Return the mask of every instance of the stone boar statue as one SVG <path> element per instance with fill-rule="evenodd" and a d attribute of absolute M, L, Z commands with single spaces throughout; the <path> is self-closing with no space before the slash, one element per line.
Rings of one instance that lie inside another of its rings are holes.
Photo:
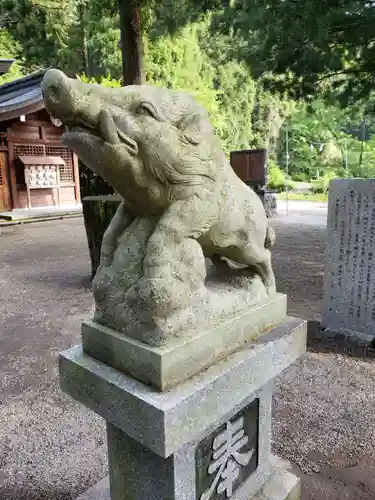
<path fill-rule="evenodd" d="M 65 125 L 67 130 L 62 137 L 63 142 L 76 152 L 86 166 L 103 177 L 124 200 L 121 204 L 103 239 L 100 267 L 109 269 L 114 263 L 115 255 L 122 243 L 122 253 L 131 243 L 124 243 L 126 232 L 142 234 L 138 243 L 138 267 L 133 279 L 129 281 L 121 300 L 136 307 L 143 303 L 143 314 L 153 318 L 165 318 L 187 307 L 193 296 L 202 292 L 206 278 L 205 258 L 209 258 L 219 267 L 225 263 L 233 272 L 245 276 L 244 269 L 252 270 L 247 279 L 251 281 L 256 274 L 263 284 L 266 296 L 275 294 L 275 279 L 271 264 L 270 248 L 274 241 L 274 232 L 269 226 L 265 211 L 259 197 L 238 178 L 222 150 L 204 109 L 190 96 L 182 92 L 145 85 L 110 89 L 69 78 L 59 70 L 51 69 L 44 75 L 43 90 L 46 108 L 52 117 L 57 118 Z M 118 283 L 110 289 L 108 276 L 95 284 L 98 303 L 106 301 L 104 295 L 118 293 Z M 106 323 L 121 329 L 121 320 Z M 122 272 L 116 263 L 116 274 Z"/>

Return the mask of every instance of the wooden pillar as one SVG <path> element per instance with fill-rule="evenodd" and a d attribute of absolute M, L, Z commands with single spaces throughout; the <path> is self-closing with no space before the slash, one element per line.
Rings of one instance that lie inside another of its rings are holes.
<path fill-rule="evenodd" d="M 18 203 L 18 198 L 17 183 L 16 179 L 14 162 L 15 160 L 13 144 L 8 138 L 8 153 L 9 169 L 10 181 L 12 200 L 12 209 L 14 209 L 19 208 Z"/>
<path fill-rule="evenodd" d="M 2 180 L 3 184 L 0 186 L 0 190 L 3 190 L 1 195 L 3 199 L 4 207 L 0 207 L 0 208 L 4 208 L 7 210 L 12 210 L 12 205 L 10 192 L 9 169 L 8 160 L 9 156 L 7 150 L 0 150 L 0 167 Z"/>
<path fill-rule="evenodd" d="M 88 243 L 91 262 L 92 274 L 92 278 L 93 278 L 100 263 L 100 254 L 102 241 L 104 233 L 116 212 L 118 207 L 122 200 L 121 196 L 113 195 L 104 195 L 102 196 L 92 196 L 84 197 L 82 201 L 84 221 Z"/>
<path fill-rule="evenodd" d="M 77 155 L 73 152 L 72 151 L 73 159 L 73 175 L 75 186 L 74 185 L 76 202 L 77 204 L 81 202 L 80 189 L 79 172 L 78 159 Z"/>
<path fill-rule="evenodd" d="M 59 165 L 55 165 L 56 176 L 57 188 L 58 207 L 61 207 L 61 194 L 60 175 L 60 169 Z"/>

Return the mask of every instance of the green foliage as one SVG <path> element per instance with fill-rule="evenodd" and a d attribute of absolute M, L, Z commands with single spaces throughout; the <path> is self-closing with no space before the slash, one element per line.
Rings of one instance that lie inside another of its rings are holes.
<path fill-rule="evenodd" d="M 120 53 L 118 45 L 120 37 L 118 23 L 118 16 L 109 17 L 103 14 L 98 7 L 98 1 L 78 0 L 0 0 L 0 10 L 7 13 L 4 24 L 16 40 L 21 44 L 26 67 L 30 71 L 44 67 L 55 66 L 59 67 L 72 76 L 83 71 L 91 76 L 97 75 L 106 76 L 110 73 L 113 76 L 119 78 L 121 74 L 121 64 Z"/>
<path fill-rule="evenodd" d="M 322 178 L 318 180 L 314 180 L 312 183 L 312 192 L 315 193 L 328 193 L 329 185 L 330 181 L 335 178 L 337 178 L 337 174 L 335 171 L 331 170 L 326 172 L 325 172 Z"/>
<path fill-rule="evenodd" d="M 194 23 L 187 26 L 173 35 L 165 35 L 153 41 L 146 40 L 146 50 L 145 65 L 147 82 L 153 84 L 186 91 L 192 94 L 208 111 L 214 126 L 223 143 L 224 148 L 229 154 L 230 150 L 261 146 L 261 141 L 253 134 L 251 118 L 256 104 L 257 92 L 257 84 L 251 77 L 247 68 L 241 63 L 228 57 L 222 64 L 218 65 L 215 57 L 222 40 L 218 38 L 212 38 L 210 43 L 211 51 L 205 51 L 203 47 L 208 35 L 209 19 L 205 19 L 198 23 Z M 263 128 L 267 137 L 269 125 L 265 123 Z M 264 118 L 269 118 L 265 113 Z"/>
<path fill-rule="evenodd" d="M 284 190 L 286 183 L 286 179 L 284 171 L 279 167 L 275 161 L 269 159 L 268 166 L 268 185 L 271 189 L 275 189 L 280 191 Z"/>
<path fill-rule="evenodd" d="M 12 65 L 9 72 L 4 75 L 0 75 L 0 84 L 2 84 L 23 76 L 22 72 L 22 68 L 20 64 L 21 58 L 21 47 L 8 31 L 4 28 L 0 28 L 0 58 L 13 59 L 17 59 Z"/>
<path fill-rule="evenodd" d="M 16 58 L 20 56 L 22 50 L 21 46 L 12 36 L 9 31 L 4 28 L 0 28 L 0 56 L 3 58 Z"/>
<path fill-rule="evenodd" d="M 347 118 L 344 111 L 334 106 L 326 106 L 321 100 L 316 100 L 310 105 L 299 103 L 284 125 L 278 146 L 279 163 L 286 164 L 286 141 L 288 133 L 289 167 L 289 173 L 296 180 L 305 181 L 319 176 L 319 171 L 328 168 L 339 169 L 344 166 L 345 142 L 351 139 L 343 130 Z"/>
<path fill-rule="evenodd" d="M 84 74 L 80 75 L 77 75 L 77 78 L 83 82 L 93 84 L 97 83 L 104 86 L 104 87 L 111 88 L 117 88 L 121 87 L 121 83 L 119 80 L 113 79 L 109 76 L 96 78 L 92 77 L 91 78 Z"/>
<path fill-rule="evenodd" d="M 142 26 L 149 31 L 149 36 L 145 35 L 145 69 L 148 83 L 189 91 L 208 110 L 215 128 L 222 139 L 224 148 L 228 152 L 234 149 L 267 146 L 273 147 L 277 142 L 281 125 L 286 115 L 284 103 L 264 90 L 261 82 L 256 82 L 245 65 L 237 60 L 234 45 L 235 41 L 231 35 L 211 35 L 210 28 L 215 12 L 203 16 L 211 2 L 186 0 L 154 2 L 150 0 L 141 0 Z M 0 0 L 10 14 L 9 27 L 22 46 L 27 68 L 32 69 L 42 66 L 56 65 L 72 76 L 83 73 L 96 80 L 108 84 L 114 79 L 119 81 L 122 73 L 119 43 L 120 38 L 117 0 L 91 0 L 63 0 L 61 4 L 56 0 Z"/>
<path fill-rule="evenodd" d="M 119 47 L 120 37 L 120 31 L 117 25 L 117 18 L 103 18 L 100 23 L 94 22 L 92 24 L 88 44 L 88 50 L 92 61 L 91 74 L 105 76 L 111 75 L 113 78 L 120 79 L 122 75 L 122 69 L 121 52 Z M 99 24 L 100 29 L 96 28 L 97 24 Z"/>
<path fill-rule="evenodd" d="M 375 67 L 375 33 L 373 28 L 375 21 L 374 1 L 364 0 L 342 0 L 335 2 L 324 0 L 306 2 L 293 0 L 254 0 L 247 2 L 240 0 L 232 0 L 228 2 L 222 2 L 222 7 L 214 20 L 213 28 L 221 30 L 225 33 L 233 32 L 239 42 L 241 49 L 240 56 L 249 62 L 255 76 L 266 75 L 273 88 L 280 90 L 288 89 L 294 98 L 316 97 L 317 91 L 340 97 L 345 104 L 352 104 L 361 99 L 366 99 L 373 94 Z"/>
<path fill-rule="evenodd" d="M 249 75 L 247 68 L 242 64 L 235 61 L 231 61 L 217 67 L 214 82 L 217 91 L 218 113 L 221 120 L 220 127 L 218 127 L 218 131 L 227 152 L 235 150 L 248 149 L 256 142 L 252 128 L 251 119 L 255 104 L 256 92 L 257 88 L 256 83 Z"/>
<path fill-rule="evenodd" d="M 152 43 L 146 41 L 145 67 L 146 75 L 146 79 L 148 83 L 190 92 L 213 116 L 217 111 L 216 92 L 213 87 L 214 69 L 208 57 L 201 51 L 199 46 L 196 25 L 191 25 L 186 27 L 179 33 L 173 36 L 168 35 L 159 38 Z"/>
<path fill-rule="evenodd" d="M 312 182 L 314 191 L 326 192 L 331 176 L 350 176 L 375 177 L 375 110 L 375 98 L 372 90 L 375 65 L 375 50 L 373 26 L 375 9 L 366 7 L 364 1 L 354 2 L 347 0 L 332 4 L 325 0 L 309 3 L 292 0 L 230 0 L 137 0 L 140 10 L 145 52 L 144 63 L 147 83 L 188 91 L 207 109 L 225 151 L 266 147 L 270 152 L 269 183 L 272 188 L 282 190 L 287 182 L 293 188 L 292 180 Z M 118 0 L 0 0 L 0 11 L 6 13 L 0 33 L 0 57 L 14 57 L 17 61 L 8 74 L 0 78 L 0 84 L 42 67 L 57 66 L 72 76 L 79 75 L 83 81 L 99 83 L 108 87 L 120 87 L 122 76 Z M 81 168 L 81 181 L 84 194 L 111 193 L 111 188 L 89 171 Z M 287 136 L 288 140 L 288 173 L 286 169 Z M 337 106 L 337 98 L 346 106 Z M 359 97 L 363 102 L 353 104 Z"/>
<path fill-rule="evenodd" d="M 58 65 L 58 56 L 60 48 L 65 44 L 67 36 L 67 31 L 66 27 L 70 22 L 72 15 L 74 0 L 0 0 L 0 11 L 5 12 L 8 14 L 3 25 L 21 45 L 24 58 L 27 69 L 32 70 L 45 66 L 54 65 Z"/>

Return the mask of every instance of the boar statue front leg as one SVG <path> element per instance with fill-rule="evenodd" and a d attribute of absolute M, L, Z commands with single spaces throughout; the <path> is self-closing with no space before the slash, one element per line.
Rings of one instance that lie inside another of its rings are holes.
<path fill-rule="evenodd" d="M 212 219 L 216 216 L 210 208 L 216 204 L 209 203 L 202 197 L 195 196 L 186 200 L 177 201 L 167 209 L 158 222 L 156 227 L 148 242 L 143 263 L 143 278 L 133 287 L 128 291 L 127 300 L 131 303 L 136 304 L 141 301 L 145 310 L 147 305 L 149 313 L 153 316 L 164 317 L 173 311 L 187 306 L 193 293 L 203 287 L 206 274 L 205 260 L 201 246 L 196 240 L 210 227 Z"/>
<path fill-rule="evenodd" d="M 129 226 L 134 219 L 134 216 L 129 211 L 125 202 L 126 201 L 122 201 L 104 234 L 101 247 L 100 260 L 100 265 L 108 266 L 112 264 L 114 253 L 117 247 L 118 239 L 126 228 Z"/>

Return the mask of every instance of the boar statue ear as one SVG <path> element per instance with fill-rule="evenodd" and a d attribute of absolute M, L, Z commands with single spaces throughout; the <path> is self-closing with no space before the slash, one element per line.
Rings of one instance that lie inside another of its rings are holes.
<path fill-rule="evenodd" d="M 211 128 L 207 120 L 207 118 L 198 113 L 193 113 L 187 115 L 183 117 L 178 126 L 181 131 L 187 140 L 191 143 L 197 145 L 203 140 L 204 136 L 208 133 Z"/>

